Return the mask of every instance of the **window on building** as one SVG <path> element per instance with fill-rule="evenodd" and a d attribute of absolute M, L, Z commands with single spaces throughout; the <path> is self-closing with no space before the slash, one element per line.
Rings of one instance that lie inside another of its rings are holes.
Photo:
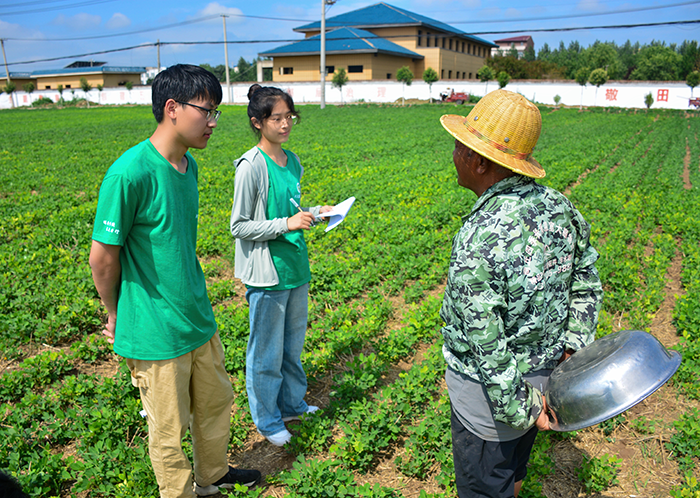
<path fill-rule="evenodd" d="M 448 73 L 448 79 L 451 79 L 452 77 L 452 70 L 449 70 Z"/>
<path fill-rule="evenodd" d="M 442 69 L 441 72 L 441 79 L 444 79 L 444 69 Z"/>
<path fill-rule="evenodd" d="M 49 85 L 45 85 L 45 89 L 51 89 L 51 86 Z"/>
<path fill-rule="evenodd" d="M 458 71 L 456 71 L 456 79 L 459 79 L 460 72 Z"/>
<path fill-rule="evenodd" d="M 465 51 L 465 42 L 462 42 L 461 48 L 461 52 L 464 53 Z"/>
<path fill-rule="evenodd" d="M 453 41 L 451 38 L 449 41 L 449 50 L 452 50 L 453 48 Z"/>
<path fill-rule="evenodd" d="M 326 73 L 329 74 L 333 74 L 334 72 L 335 66 L 326 66 Z"/>
<path fill-rule="evenodd" d="M 444 36 L 442 39 L 442 48 L 445 49 L 446 47 L 446 39 Z"/>
<path fill-rule="evenodd" d="M 66 85 L 65 86 L 66 89 L 70 89 L 71 87 L 72 86 L 68 84 Z"/>
<path fill-rule="evenodd" d="M 390 80 L 392 76 L 392 73 L 387 73 L 386 79 Z"/>
<path fill-rule="evenodd" d="M 280 74 L 285 75 L 289 75 L 293 74 L 293 67 L 280 67 Z"/>
<path fill-rule="evenodd" d="M 363 65 L 349 65 L 348 68 L 348 73 L 362 73 L 363 71 Z"/>
<path fill-rule="evenodd" d="M 420 30 L 418 30 L 417 45 L 418 46 L 420 47 L 422 44 L 422 31 Z"/>
<path fill-rule="evenodd" d="M 472 79 L 472 74 L 470 71 L 469 75 L 469 79 Z"/>

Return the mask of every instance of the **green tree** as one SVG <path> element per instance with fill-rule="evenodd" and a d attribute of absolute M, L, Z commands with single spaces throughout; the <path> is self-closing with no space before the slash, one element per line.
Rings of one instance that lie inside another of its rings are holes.
<path fill-rule="evenodd" d="M 424 81 L 428 84 L 429 88 L 430 101 L 432 104 L 432 84 L 439 80 L 437 71 L 432 68 L 428 67 L 423 73 L 422 77 Z"/>
<path fill-rule="evenodd" d="M 502 71 L 498 73 L 498 77 L 497 77 L 500 89 L 505 88 L 509 82 L 510 81 L 510 77 L 507 72 L 503 71 Z"/>
<path fill-rule="evenodd" d="M 492 69 L 488 66 L 484 64 L 477 72 L 477 76 L 481 82 L 486 82 L 486 87 L 485 94 L 488 93 L 488 81 L 494 79 L 494 73 Z"/>
<path fill-rule="evenodd" d="M 343 68 L 338 68 L 334 73 L 332 80 L 332 86 L 340 90 L 341 102 L 341 106 L 343 103 L 342 87 L 346 85 L 349 79 L 345 69 Z"/>
<path fill-rule="evenodd" d="M 128 91 L 129 96 L 129 100 L 130 102 L 131 92 L 131 91 L 133 87 L 133 83 L 130 81 L 126 81 L 125 86 L 125 87 Z"/>
<path fill-rule="evenodd" d="M 648 110 L 651 107 L 654 102 L 653 94 L 650 92 L 644 96 L 644 102 Z"/>
<path fill-rule="evenodd" d="M 535 49 L 534 51 L 534 46 L 530 45 L 528 45 L 524 51 L 523 55 L 523 59 L 528 62 L 533 62 L 536 60 Z"/>
<path fill-rule="evenodd" d="M 511 45 L 506 55 L 509 57 L 512 57 L 516 59 L 520 56 L 519 55 L 514 43 L 511 43 Z"/>
<path fill-rule="evenodd" d="M 225 69 L 225 65 L 221 64 L 214 67 L 210 65 L 205 63 L 206 64 L 200 64 L 200 68 L 201 67 L 210 72 L 217 78 L 219 82 L 225 82 L 226 80 Z"/>
<path fill-rule="evenodd" d="M 14 101 L 13 94 L 16 90 L 16 84 L 10 80 L 7 83 L 3 89 L 3 91 L 9 95 L 10 99 L 11 107 L 14 108 L 15 106 Z"/>
<path fill-rule="evenodd" d="M 80 80 L 80 84 L 81 88 L 85 94 L 85 98 L 87 105 L 88 109 L 90 105 L 89 97 L 89 93 L 92 89 L 92 85 L 89 83 L 85 77 L 81 77 Z"/>
<path fill-rule="evenodd" d="M 637 68 L 630 74 L 630 79 L 635 80 L 668 81 L 673 81 L 678 79 L 679 71 L 681 66 L 682 56 L 669 47 L 663 45 L 655 44 L 643 48 L 639 53 L 637 61 Z"/>
<path fill-rule="evenodd" d="M 690 73 L 689 73 L 685 80 L 687 85 L 691 88 L 691 99 L 693 95 L 693 89 L 700 84 L 700 71 L 694 71 Z"/>
<path fill-rule="evenodd" d="M 408 66 L 404 66 L 399 68 L 397 72 L 397 80 L 403 83 L 402 87 L 404 94 L 402 94 L 402 105 L 405 105 L 405 100 L 404 96 L 405 92 L 405 87 L 406 85 L 410 86 L 412 82 L 414 77 L 413 73 Z"/>
<path fill-rule="evenodd" d="M 582 110 L 582 105 L 583 95 L 584 89 L 588 81 L 590 74 L 590 69 L 587 67 L 582 67 L 576 72 L 575 77 L 575 81 L 582 87 L 581 91 L 580 110 Z"/>
<path fill-rule="evenodd" d="M 678 52 L 681 56 L 681 64 L 679 72 L 679 78 L 686 78 L 691 72 L 700 70 L 700 48 L 696 40 L 689 41 L 685 40 L 681 45 Z"/>
<path fill-rule="evenodd" d="M 595 98 L 594 102 L 597 102 L 597 92 L 599 87 L 604 84 L 608 81 L 608 75 L 606 71 L 602 68 L 598 68 L 593 70 L 590 74 L 589 78 L 589 82 L 595 86 L 596 86 L 596 91 Z"/>
<path fill-rule="evenodd" d="M 32 99 L 31 94 L 35 91 L 35 87 L 34 83 L 30 82 L 28 82 L 22 86 L 25 92 L 29 95 L 29 100 L 31 105 Z"/>
<path fill-rule="evenodd" d="M 64 88 L 62 84 L 58 84 L 57 86 L 57 90 L 59 93 L 59 103 L 61 104 L 65 103 L 64 102 L 63 96 Z"/>
<path fill-rule="evenodd" d="M 636 69 L 638 54 L 640 50 L 640 45 L 638 41 L 633 45 L 628 39 L 622 47 L 618 47 L 618 55 L 622 68 L 622 74 L 621 78 L 627 80 L 630 76 L 633 70 Z"/>
<path fill-rule="evenodd" d="M 607 71 L 610 79 L 620 79 L 623 75 L 623 68 L 618 52 L 614 43 L 602 43 L 597 41 L 585 51 L 585 58 L 587 66 L 594 68 L 602 68 Z"/>

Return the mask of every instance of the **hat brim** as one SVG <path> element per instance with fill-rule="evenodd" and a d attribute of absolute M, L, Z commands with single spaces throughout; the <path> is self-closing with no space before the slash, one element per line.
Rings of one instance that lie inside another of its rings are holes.
<path fill-rule="evenodd" d="M 465 145 L 481 155 L 506 168 L 522 175 L 534 178 L 542 178 L 546 175 L 545 171 L 542 167 L 534 158 L 530 157 L 526 159 L 519 159 L 505 152 L 500 150 L 479 138 L 468 130 L 464 124 L 466 117 L 457 115 L 443 115 L 440 119 L 442 126 L 455 138 Z"/>

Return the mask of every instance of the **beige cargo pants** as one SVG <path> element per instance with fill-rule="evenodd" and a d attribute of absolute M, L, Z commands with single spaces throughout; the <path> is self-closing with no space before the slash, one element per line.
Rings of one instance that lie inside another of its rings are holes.
<path fill-rule="evenodd" d="M 224 353 L 218 331 L 208 343 L 191 352 L 170 360 L 151 361 L 126 359 L 134 386 L 139 388 L 143 406 L 147 414 L 149 437 L 149 454 L 158 484 L 161 498 L 191 498 L 195 496 L 193 489 L 191 464 L 183 451 L 181 442 L 189 426 L 192 440 L 195 480 L 201 486 L 207 486 L 223 477 L 228 471 L 227 450 L 230 432 L 230 422 L 233 391 L 224 366 Z"/>

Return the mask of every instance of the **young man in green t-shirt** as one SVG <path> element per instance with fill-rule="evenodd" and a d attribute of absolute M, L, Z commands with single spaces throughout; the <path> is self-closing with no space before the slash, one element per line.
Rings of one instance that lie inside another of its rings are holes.
<path fill-rule="evenodd" d="M 162 498 L 204 496 L 217 493 L 219 487 L 233 487 L 236 483 L 253 486 L 261 476 L 257 470 L 234 469 L 228 465 L 227 454 L 233 393 L 224 364 L 224 354 L 196 250 L 199 196 L 197 187 L 198 167 L 188 148 L 205 148 L 221 113 L 216 109 L 222 98 L 221 85 L 212 74 L 197 66 L 175 65 L 158 74 L 152 84 L 152 109 L 158 125 L 151 137 L 125 152 L 108 170 L 101 186 L 93 233 L 90 260 L 94 282 L 108 312 L 108 320 L 103 332 L 114 345 L 115 352 L 126 358 L 134 385 L 139 388 L 149 427 L 149 453 Z M 192 488 L 192 468 L 180 444 L 189 427 L 192 437 L 195 483 Z"/>

